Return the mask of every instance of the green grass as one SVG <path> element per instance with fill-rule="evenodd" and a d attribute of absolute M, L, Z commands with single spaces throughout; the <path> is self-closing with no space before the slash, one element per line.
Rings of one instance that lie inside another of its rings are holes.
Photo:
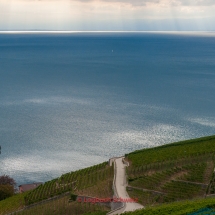
<path fill-rule="evenodd" d="M 11 197 L 4 200 L 0 201 L 0 215 L 6 214 L 20 209 L 24 208 L 25 203 L 24 201 L 24 197 L 26 194 L 26 193 L 24 194 L 17 194 Z"/>
<path fill-rule="evenodd" d="M 133 212 L 129 212 L 125 214 L 128 215 L 188 215 L 198 211 L 201 209 L 208 208 L 212 208 L 211 212 L 215 212 L 214 207 L 215 209 L 215 199 L 211 198 L 212 199 L 203 199 L 199 200 L 187 201 L 176 202 L 168 204 L 164 204 L 157 206 L 152 207 L 148 207 L 145 209 L 140 210 Z M 208 215 L 209 213 L 207 212 L 206 214 Z M 200 214 L 203 215 L 203 214 L 204 213 Z"/>

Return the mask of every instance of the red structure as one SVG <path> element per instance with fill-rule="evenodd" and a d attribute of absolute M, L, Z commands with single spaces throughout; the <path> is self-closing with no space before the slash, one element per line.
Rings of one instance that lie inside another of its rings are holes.
<path fill-rule="evenodd" d="M 19 186 L 19 193 L 22 193 L 27 191 L 32 190 L 36 188 L 43 183 L 39 182 L 38 183 L 28 184 L 24 184 Z"/>

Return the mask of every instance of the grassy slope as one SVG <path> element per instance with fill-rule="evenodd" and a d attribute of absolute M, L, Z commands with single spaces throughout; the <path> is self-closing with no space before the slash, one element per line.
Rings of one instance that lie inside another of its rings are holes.
<path fill-rule="evenodd" d="M 6 214 L 18 210 L 23 209 L 25 205 L 29 205 L 29 202 L 33 203 L 37 203 L 43 200 L 68 192 L 74 193 L 78 195 L 82 195 L 93 196 L 98 198 L 111 197 L 112 195 L 112 184 L 114 171 L 113 170 L 113 165 L 111 168 L 107 162 L 90 167 L 73 172 L 62 175 L 61 177 L 45 183 L 34 190 L 24 194 L 18 194 L 3 201 L 0 201 L 0 215 Z M 18 214 L 59 214 L 63 213 L 64 215 L 71 214 L 71 211 L 76 211 L 75 214 L 81 214 L 92 211 L 93 212 L 99 210 L 103 211 L 107 211 L 107 208 L 100 208 L 92 206 L 86 207 L 80 204 L 72 203 L 68 203 L 69 195 L 66 196 L 41 205 L 35 206 L 33 208 L 20 213 Z"/>
<path fill-rule="evenodd" d="M 97 215 L 101 215 L 106 214 L 109 209 L 105 207 L 93 204 L 87 203 L 80 203 L 76 201 L 74 202 L 68 202 L 68 196 L 60 198 L 54 201 L 48 202 L 44 204 L 38 205 L 34 207 L 28 209 L 21 212 L 17 213 L 17 215 L 81 215 L 87 213 L 93 215 L 94 213 Z"/>
<path fill-rule="evenodd" d="M 193 213 L 202 210 L 202 213 L 198 213 L 198 215 L 208 214 L 214 214 L 215 212 L 215 199 L 213 198 L 210 199 L 202 199 L 190 201 L 186 201 L 176 202 L 168 204 L 165 204 L 153 207 L 148 207 L 145 209 L 140 210 L 138 211 L 126 213 L 126 215 L 168 215 L 193 215 Z M 210 209 L 210 213 L 206 210 Z M 207 211 L 205 214 L 204 211 Z"/>
<path fill-rule="evenodd" d="M 76 194 L 93 196 L 100 197 L 109 197 L 111 194 L 111 188 L 113 176 L 113 167 L 108 166 L 107 162 L 101 164 L 90 167 L 73 172 L 62 175 L 60 178 L 49 181 L 35 189 L 35 190 L 29 192 L 29 194 L 25 196 L 26 206 L 40 201 L 46 199 L 59 195 L 66 192 L 72 192 Z"/>
<path fill-rule="evenodd" d="M 202 198 L 206 195 L 213 194 L 215 193 L 215 175 L 213 174 L 214 166 L 215 140 L 215 136 L 211 136 L 207 137 L 201 138 L 169 144 L 153 148 L 140 150 L 133 152 L 127 155 L 126 158 L 131 164 L 127 169 L 129 185 L 133 187 L 127 190 L 131 198 L 138 198 L 140 203 L 144 205 L 153 206 L 158 204 L 184 200 L 189 199 Z"/>
<path fill-rule="evenodd" d="M 176 143 L 168 144 L 154 148 L 139 150 L 129 154 L 125 157 L 131 162 L 130 170 L 131 178 L 138 186 L 142 183 L 134 180 L 139 179 L 143 176 L 143 172 L 148 174 L 153 177 L 153 175 L 158 173 L 157 169 L 161 169 L 164 176 L 171 173 L 165 173 L 165 171 L 180 172 L 180 170 L 174 168 L 178 165 L 187 174 L 179 176 L 184 180 L 196 181 L 191 177 L 197 173 L 193 170 L 193 174 L 185 169 L 196 169 L 191 165 L 190 167 L 183 164 L 188 164 L 198 165 L 198 160 L 204 163 L 200 169 L 208 171 L 208 175 L 200 175 L 198 180 L 202 180 L 205 184 L 211 176 L 210 170 L 214 167 L 213 162 L 215 147 L 215 136 L 210 136 Z M 107 170 L 104 174 L 100 169 L 100 173 L 91 174 L 90 178 L 88 181 L 89 171 L 87 170 L 79 171 L 76 175 L 76 180 L 82 178 L 84 171 L 85 179 L 78 183 L 78 189 L 74 191 L 77 194 L 82 194 L 102 197 L 102 193 L 111 193 L 111 184 L 113 175 Z M 141 211 L 130 213 L 131 214 L 166 214 L 185 214 L 206 207 L 213 207 L 215 204 L 215 200 L 211 199 L 204 200 L 183 202 L 179 202 L 170 204 L 164 204 Z M 24 205 L 24 194 L 20 195 L 17 195 L 3 201 L 0 201 L 0 214 L 5 214 L 5 211 L 10 212 L 22 208 Z M 106 213 L 105 211 L 101 212 L 97 212 L 93 210 L 89 210 L 89 214 L 96 215 L 102 215 Z M 101 179 L 100 183 L 92 183 L 95 178 Z M 34 208 L 35 212 L 37 209 L 41 212 L 47 205 L 40 208 Z M 213 183 L 214 180 L 214 176 L 210 183 L 212 188 L 214 187 Z M 137 195 L 144 196 L 139 191 L 135 191 Z M 47 189 L 43 189 L 42 193 L 45 194 Z M 45 214 L 55 214 L 53 212 L 48 212 Z M 108 183 L 108 188 L 104 190 L 104 188 Z M 53 201 L 53 206 L 57 203 Z M 151 203 L 154 202 L 153 196 Z M 151 196 L 150 192 L 147 196 Z M 40 194 L 38 198 L 42 198 Z M 86 211 L 82 211 L 87 215 Z M 59 183 L 59 179 L 56 179 Z"/>
<path fill-rule="evenodd" d="M 18 210 L 23 208 L 25 203 L 24 200 L 24 196 L 27 194 L 18 194 L 16 195 L 15 195 L 7 199 L 0 201 L 0 215 L 1 215 L 11 212 Z"/>
<path fill-rule="evenodd" d="M 206 137 L 195 139 L 168 144 L 152 148 L 140 150 L 135 151 L 125 156 L 132 162 L 133 167 L 154 163 L 157 162 L 161 162 L 167 160 L 174 160 L 182 158 L 189 156 L 195 156 L 199 154 L 211 152 L 215 153 L 215 136 L 208 136 L 210 137 Z"/>

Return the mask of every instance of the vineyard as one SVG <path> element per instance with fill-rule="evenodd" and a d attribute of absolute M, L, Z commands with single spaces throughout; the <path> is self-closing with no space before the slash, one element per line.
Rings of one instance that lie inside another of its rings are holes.
<path fill-rule="evenodd" d="M 60 195 L 69 191 L 77 194 L 94 196 L 99 197 L 108 197 L 112 196 L 112 189 L 113 171 L 113 167 L 108 166 L 106 162 L 101 164 L 62 175 L 61 177 L 47 182 L 41 185 L 27 194 L 25 197 L 25 205 L 29 205 L 43 200 L 51 198 L 55 196 Z"/>
<path fill-rule="evenodd" d="M 71 193 L 78 195 L 89 196 L 100 198 L 112 197 L 113 194 L 112 187 L 114 173 L 113 166 L 110 167 L 107 162 L 106 162 L 90 167 L 73 172 L 68 173 L 64 174 L 60 177 L 44 183 L 35 189 L 22 194 L 18 194 L 2 201 L 0 201 L 0 215 L 2 215 L 28 207 L 30 206 L 30 208 L 16 214 L 71 214 L 72 210 L 74 212 L 72 214 L 81 214 L 91 212 L 95 213 L 99 215 L 104 214 L 104 210 L 107 211 L 107 208 L 101 207 L 97 205 L 88 204 L 84 203 L 72 202 L 68 203 L 69 197 Z M 57 207 L 53 206 L 57 204 Z"/>
<path fill-rule="evenodd" d="M 80 215 L 84 214 L 95 215 L 105 215 L 109 209 L 103 206 L 101 206 L 89 203 L 81 203 L 76 201 L 72 202 L 68 202 L 68 196 L 67 196 L 56 200 L 30 208 L 20 212 L 16 213 L 16 215 L 43 215 Z"/>
<path fill-rule="evenodd" d="M 189 201 L 183 201 L 166 204 L 163 204 L 158 206 L 150 207 L 145 208 L 147 209 L 137 210 L 139 211 L 125 213 L 125 215 L 168 215 L 202 215 L 215 214 L 215 200 L 212 198 L 208 198 L 210 199 L 205 199 Z"/>
<path fill-rule="evenodd" d="M 215 175 L 213 174 L 214 168 L 215 136 L 212 137 L 204 138 L 165 145 L 151 149 L 140 150 L 127 155 L 126 158 L 129 161 L 130 165 L 127 169 L 128 183 L 128 192 L 131 198 L 138 198 L 140 203 L 144 205 L 154 205 L 164 203 L 204 197 L 215 193 Z"/>
<path fill-rule="evenodd" d="M 152 148 L 135 151 L 131 153 L 126 155 L 127 159 L 132 162 L 132 166 L 137 167 L 143 166 L 144 165 L 158 163 L 166 161 L 170 161 L 177 160 L 182 158 L 195 157 L 199 155 L 202 155 L 215 152 L 215 136 L 209 136 L 211 137 L 207 137 L 190 140 L 165 145 Z"/>
<path fill-rule="evenodd" d="M 125 160 L 129 162 L 126 172 L 128 181 L 127 192 L 131 198 L 138 198 L 139 203 L 143 204 L 146 209 L 128 213 L 128 215 L 157 214 L 162 215 L 166 214 L 179 215 L 185 214 L 190 215 L 211 214 L 215 214 L 215 200 L 212 198 L 204 198 L 215 196 L 215 136 L 212 136 L 203 138 L 175 143 L 148 149 L 139 150 L 126 155 Z M 22 194 L 18 194 L 0 202 L 0 215 L 4 215 L 25 208 L 25 210 L 14 213 L 18 215 L 36 214 L 47 215 L 65 215 L 69 214 L 80 215 L 104 215 L 111 209 L 103 205 L 74 201 L 69 201 L 69 199 L 78 195 L 85 196 L 90 196 L 100 198 L 107 198 L 113 196 L 112 183 L 113 185 L 114 167 L 105 162 L 100 164 L 76 171 L 64 174 L 60 177 L 47 182 L 41 185 L 35 189 Z"/>

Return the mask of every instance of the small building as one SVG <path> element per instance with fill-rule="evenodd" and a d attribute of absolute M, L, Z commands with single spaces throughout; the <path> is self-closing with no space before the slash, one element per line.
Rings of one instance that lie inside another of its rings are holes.
<path fill-rule="evenodd" d="M 19 185 L 19 193 L 22 193 L 27 191 L 32 190 L 36 188 L 43 183 L 41 182 L 36 182 L 38 183 L 27 184 Z"/>

